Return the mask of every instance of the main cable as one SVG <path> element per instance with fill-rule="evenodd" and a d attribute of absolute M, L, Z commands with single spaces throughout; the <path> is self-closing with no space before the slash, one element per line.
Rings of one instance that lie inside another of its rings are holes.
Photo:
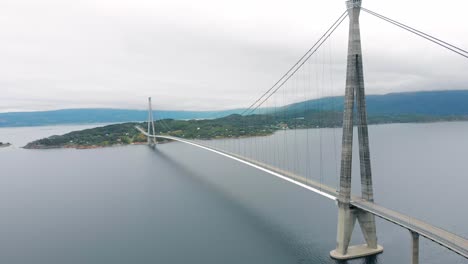
<path fill-rule="evenodd" d="M 395 20 L 389 18 L 378 13 L 365 8 L 361 7 L 362 10 L 374 16 L 408 31 L 423 38 L 432 42 L 449 50 L 466 58 L 468 58 L 468 51 L 453 45 L 433 36 L 411 27 Z"/>
<path fill-rule="evenodd" d="M 249 113 L 252 113 L 256 111 L 259 107 L 263 105 L 263 103 L 267 100 L 279 90 L 301 67 L 308 61 L 311 56 L 315 54 L 315 53 L 325 42 L 334 32 L 341 24 L 348 15 L 346 12 L 346 15 L 342 17 L 341 18 L 335 25 L 333 29 L 327 34 L 310 54 L 293 70 L 291 74 L 287 76 L 287 78 L 283 80 L 279 86 L 259 103 L 256 107 L 252 109 Z"/>
<path fill-rule="evenodd" d="M 342 20 L 347 16 L 347 11 L 346 9 L 339 17 L 328 29 L 301 58 L 282 76 L 276 83 L 265 92 L 253 103 L 246 109 L 240 114 L 242 115 L 246 114 L 250 110 L 263 98 L 269 93 L 284 79 L 306 58 L 307 57 L 307 58 L 306 61 L 310 56 L 306 56 L 324 39 L 331 30 L 334 31 L 335 27 L 337 24 L 341 24 Z M 299 68 L 301 67 L 303 63 L 299 66 Z M 294 72 L 298 70 L 296 68 L 296 70 Z M 258 107 L 254 108 L 257 109 Z"/>

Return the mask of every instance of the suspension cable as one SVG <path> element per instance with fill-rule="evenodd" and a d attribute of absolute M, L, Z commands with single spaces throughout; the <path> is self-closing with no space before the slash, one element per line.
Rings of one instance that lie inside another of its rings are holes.
<path fill-rule="evenodd" d="M 434 43 L 442 47 L 462 56 L 466 58 L 468 58 L 468 51 L 453 45 L 442 40 L 431 35 L 418 30 L 402 23 L 392 19 L 365 8 L 361 7 L 362 10 L 374 16 L 392 24 L 397 26 L 410 32 L 421 37 Z"/>
<path fill-rule="evenodd" d="M 170 132 L 171 130 L 170 128 L 163 118 L 162 115 L 156 115 L 156 121 L 160 121 L 157 123 L 161 124 L 161 126 L 162 128 L 167 130 L 167 132 Z M 155 130 L 154 133 L 156 133 Z M 159 120 L 158 118 L 159 116 Z"/>
<path fill-rule="evenodd" d="M 265 92 L 253 103 L 246 109 L 240 114 L 243 115 L 247 113 L 251 113 L 259 107 L 257 106 L 252 112 L 252 108 L 266 96 L 279 84 L 286 78 L 291 78 L 287 76 L 292 72 L 295 73 L 304 63 L 311 55 L 309 55 L 318 45 L 320 46 L 324 39 L 326 40 L 329 36 L 336 28 L 344 19 L 347 15 L 347 9 L 339 17 L 328 29 L 317 41 L 288 71 L 271 87 Z M 306 58 L 304 62 L 304 58 Z M 277 90 L 276 89 L 273 93 Z"/>

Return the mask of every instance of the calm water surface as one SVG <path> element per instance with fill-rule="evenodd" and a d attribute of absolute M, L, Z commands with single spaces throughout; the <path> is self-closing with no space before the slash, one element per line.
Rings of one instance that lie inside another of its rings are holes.
<path fill-rule="evenodd" d="M 34 139 L 92 126 L 54 126 L 56 127 L 0 128 L 0 140 L 14 143 L 12 147 L 0 149 L 1 174 L 0 179 L 0 263 L 293 263 L 337 263 L 329 258 L 329 251 L 335 247 L 337 209 L 334 203 L 315 194 L 215 154 L 178 143 L 164 144 L 153 150 L 145 146 L 133 146 L 86 150 L 61 149 L 55 150 L 24 150 L 19 147 Z M 376 202 L 468 237 L 468 211 L 467 202 L 468 123 L 452 123 L 383 125 L 369 127 Z M 293 171 L 332 186 L 336 186 L 341 129 L 281 131 L 269 137 L 234 140 L 216 140 L 204 142 L 262 160 Z M 379 241 L 385 248 L 384 254 L 372 258 L 349 261 L 348 263 L 410 263 L 410 232 L 379 219 L 377 225 Z M 421 263 L 468 263 L 465 259 L 425 239 L 421 239 Z M 353 188 L 359 193 L 358 162 L 355 165 Z M 363 241 L 358 227 L 352 237 L 356 244 Z"/>

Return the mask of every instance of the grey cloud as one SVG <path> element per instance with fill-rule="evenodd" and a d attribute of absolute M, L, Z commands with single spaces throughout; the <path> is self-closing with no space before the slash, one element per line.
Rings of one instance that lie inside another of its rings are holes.
<path fill-rule="evenodd" d="M 153 96 L 155 104 L 161 109 L 205 110 L 244 107 L 269 87 L 307 50 L 326 28 L 344 9 L 344 1 L 326 1 L 318 2 L 302 0 L 286 4 L 282 1 L 217 1 L 203 0 L 196 3 L 192 1 L 108 0 L 85 1 L 55 0 L 5 0 L 0 11 L 0 22 L 8 27 L 0 27 L 0 88 L 2 92 L 0 99 L 0 111 L 19 110 L 35 110 L 83 107 L 144 108 L 146 96 Z M 439 48 L 383 24 L 363 14 L 363 43 L 368 94 L 416 90 L 449 89 L 467 89 L 467 62 Z M 458 6 L 457 11 L 436 6 L 440 1 L 424 1 L 425 12 L 414 14 L 420 4 L 399 0 L 389 3 L 376 3 L 364 0 L 364 5 L 398 19 L 404 17 L 405 21 L 462 46 L 468 47 L 466 25 L 457 23 L 452 16 L 460 15 L 466 4 L 460 1 L 448 0 L 444 5 Z M 334 83 L 328 96 L 343 93 L 346 52 L 347 26 L 345 22 L 314 62 L 326 61 Z M 428 14 L 438 12 L 443 17 L 435 22 Z M 397 8 L 399 4 L 408 6 L 402 12 Z M 322 94 L 309 91 L 311 97 Z"/>

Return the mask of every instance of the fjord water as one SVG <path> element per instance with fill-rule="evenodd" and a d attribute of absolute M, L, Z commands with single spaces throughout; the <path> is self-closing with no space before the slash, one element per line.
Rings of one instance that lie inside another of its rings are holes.
<path fill-rule="evenodd" d="M 315 263 L 335 263 L 329 256 L 329 251 L 335 247 L 337 209 L 332 201 L 236 162 L 206 151 L 178 143 L 162 144 L 155 151 L 145 146 L 132 146 L 85 150 L 64 149 L 48 150 L 27 150 L 18 148 L 33 139 L 83 128 L 84 126 L 27 128 L 0 128 L 0 140 L 13 143 L 12 147 L 0 149 L 0 262 L 5 263 Z M 457 123 L 402 124 L 370 126 L 370 140 L 376 202 L 468 237 L 468 217 L 467 202 L 468 122 Z M 337 157 L 339 162 L 340 129 L 283 130 L 269 137 L 234 140 L 212 140 L 204 143 L 233 150 L 237 147 L 243 154 L 267 161 L 330 185 L 336 185 Z M 382 255 L 365 259 L 353 260 L 348 263 L 410 263 L 410 236 L 408 231 L 378 218 L 377 225 L 379 243 L 386 249 Z M 468 263 L 465 259 L 425 239 L 421 239 L 421 263 Z M 355 152 L 353 189 L 359 192 L 358 156 Z M 358 226 L 353 235 L 353 243 L 363 242 Z M 301 149 L 293 153 L 292 148 Z"/>

